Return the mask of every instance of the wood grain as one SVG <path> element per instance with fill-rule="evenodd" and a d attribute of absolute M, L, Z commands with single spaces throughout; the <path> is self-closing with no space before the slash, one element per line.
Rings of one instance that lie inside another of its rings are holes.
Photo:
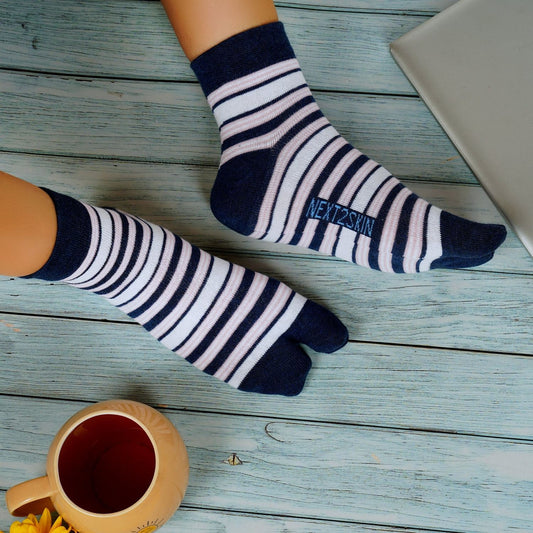
<path fill-rule="evenodd" d="M 533 385 L 533 377 L 530 371 L 531 358 L 509 355 L 352 342 L 334 354 L 317 354 L 309 351 L 313 360 L 313 369 L 302 394 L 292 399 L 241 393 L 198 370 L 158 343 L 139 326 L 132 324 L 0 314 L 0 374 L 3 378 L 2 393 L 88 401 L 141 394 L 145 401 L 182 409 L 237 413 L 252 416 L 259 414 L 294 419 L 391 427 L 494 436 L 533 439 L 533 411 L 528 393 Z"/>
<path fill-rule="evenodd" d="M 530 445 L 507 440 L 366 428 L 313 423 L 199 413 L 162 410 L 177 427 L 187 444 L 191 467 L 190 483 L 183 503 L 187 506 L 282 516 L 299 516 L 306 519 L 323 519 L 420 528 L 455 530 L 467 532 L 506 531 L 511 525 L 521 532 L 533 528 L 531 512 L 531 484 L 533 464 L 533 449 Z M 78 402 L 62 402 L 4 396 L 0 398 L 0 430 L 5 436 L 0 465 L 3 473 L 2 487 L 42 474 L 45 454 L 52 436 L 72 413 L 84 406 Z M 243 463 L 234 467 L 224 461 L 235 452 Z M 179 512 L 172 525 L 179 528 Z"/>
<path fill-rule="evenodd" d="M 0 20 L 9 46 L 0 50 L 0 67 L 33 71 L 117 78 L 195 81 L 194 75 L 159 2 L 132 0 L 107 0 L 96 3 L 89 0 L 54 0 L 34 0 L 27 2 L 4 0 L 0 5 Z M 415 94 L 413 89 L 396 65 L 389 52 L 389 44 L 401 35 L 423 22 L 426 18 L 389 14 L 375 15 L 362 12 L 315 11 L 316 9 L 297 9 L 280 7 L 279 18 L 285 25 L 291 42 L 312 87 L 316 89 L 337 90 L 376 93 Z"/>

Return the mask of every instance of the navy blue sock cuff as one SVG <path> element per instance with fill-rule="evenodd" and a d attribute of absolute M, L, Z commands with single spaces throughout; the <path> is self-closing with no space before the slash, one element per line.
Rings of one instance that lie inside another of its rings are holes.
<path fill-rule="evenodd" d="M 57 232 L 56 241 L 51 256 L 43 267 L 33 274 L 24 278 L 36 278 L 51 281 L 57 281 L 68 277 L 77 270 L 86 256 L 89 247 L 91 235 L 91 222 L 87 209 L 78 201 L 65 195 L 43 188 L 53 201 L 55 207 L 57 219 Z"/>
<path fill-rule="evenodd" d="M 199 81 L 206 96 L 219 87 L 226 83 L 261 69 L 282 61 L 295 58 L 294 52 L 281 22 L 274 22 L 247 30 L 229 38 L 205 52 L 191 62 L 191 66 Z"/>

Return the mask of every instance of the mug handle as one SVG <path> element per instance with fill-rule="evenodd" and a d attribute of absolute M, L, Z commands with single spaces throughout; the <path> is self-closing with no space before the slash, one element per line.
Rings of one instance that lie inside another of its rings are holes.
<path fill-rule="evenodd" d="M 26 516 L 31 513 L 36 515 L 41 514 L 46 507 L 51 511 L 55 510 L 54 506 L 50 498 L 53 492 L 48 476 L 43 476 L 16 485 L 8 490 L 6 494 L 6 501 L 8 510 L 12 515 L 17 517 Z"/>

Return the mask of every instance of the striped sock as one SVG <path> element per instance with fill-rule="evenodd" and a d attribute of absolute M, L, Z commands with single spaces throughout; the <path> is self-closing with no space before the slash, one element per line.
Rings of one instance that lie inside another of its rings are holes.
<path fill-rule="evenodd" d="M 506 237 L 504 226 L 474 223 L 445 212 L 416 196 L 381 166 L 354 148 L 338 134 L 316 105 L 280 22 L 251 29 L 226 40 L 195 59 L 191 65 L 201 84 L 219 126 L 222 144 L 221 163 L 211 198 L 212 211 L 221 222 L 240 233 L 256 238 L 306 247 L 378 270 L 389 272 L 418 272 L 436 268 L 463 268 L 479 265 L 489 260 Z"/>
<path fill-rule="evenodd" d="M 139 323 L 164 345 L 177 353 L 198 368 L 241 390 L 270 394 L 297 395 L 301 390 L 312 362 L 298 343 L 303 343 L 318 351 L 333 352 L 347 342 L 347 331 L 337 318 L 324 308 L 296 293 L 280 282 L 210 255 L 163 228 L 117 210 L 89 206 L 66 196 L 47 190 L 55 205 L 58 223 L 57 239 L 52 255 L 44 267 L 30 277 L 63 282 L 101 295 Z"/>

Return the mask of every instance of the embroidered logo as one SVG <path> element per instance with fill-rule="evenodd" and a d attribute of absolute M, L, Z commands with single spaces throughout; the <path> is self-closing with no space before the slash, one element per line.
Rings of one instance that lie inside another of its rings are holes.
<path fill-rule="evenodd" d="M 324 221 L 338 225 L 362 234 L 370 238 L 376 219 L 367 215 L 360 213 L 345 206 L 340 205 L 318 197 L 313 197 L 310 202 L 307 209 L 306 216 L 310 218 Z"/>

